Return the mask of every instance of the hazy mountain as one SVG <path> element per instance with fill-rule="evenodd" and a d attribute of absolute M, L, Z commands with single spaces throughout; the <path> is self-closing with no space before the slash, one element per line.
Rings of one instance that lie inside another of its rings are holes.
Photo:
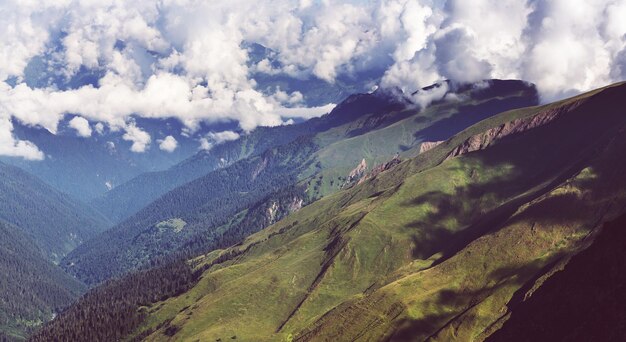
<path fill-rule="evenodd" d="M 136 125 L 151 136 L 152 142 L 142 154 L 130 151 L 132 142 L 124 140 L 122 131 L 113 132 L 105 128 L 102 134 L 93 131 L 92 137 L 82 137 L 66 125 L 72 118 L 66 118 L 60 125 L 60 129 L 55 135 L 43 128 L 25 126 L 14 121 L 15 135 L 24 140 L 28 140 L 36 144 L 45 155 L 45 160 L 28 161 L 21 158 L 2 157 L 2 160 L 25 169 L 61 191 L 83 201 L 88 201 L 145 172 L 164 170 L 182 161 L 198 152 L 200 145 L 199 139 L 210 130 L 232 127 L 231 125 L 202 126 L 192 137 L 182 134 L 183 125 L 175 119 L 162 120 L 135 118 Z M 172 136 L 177 142 L 177 148 L 170 152 L 159 149 L 159 141 L 168 136 Z"/>
<path fill-rule="evenodd" d="M 57 261 L 84 241 L 88 240 L 109 227 L 109 221 L 93 209 L 59 192 L 35 177 L 16 167 L 7 165 L 0 162 L 0 219 L 16 226 L 32 237 L 37 244 L 43 251 L 46 257 Z"/>
<path fill-rule="evenodd" d="M 126 182 L 90 202 L 108 217 L 115 221 L 121 221 L 127 218 L 172 189 L 205 175 L 214 170 L 228 166 L 239 160 L 258 155 L 268 149 L 288 143 L 302 135 L 315 133 L 314 120 L 305 124 L 274 127 L 260 127 L 234 141 L 228 141 L 214 147 L 209 151 L 200 151 L 187 159 L 173 166 L 166 170 L 144 173 Z"/>
<path fill-rule="evenodd" d="M 19 228 L 0 220 L 0 272 L 3 276 L 0 282 L 0 340 L 23 340 L 29 334 L 59 313 L 76 299 L 84 290 L 84 285 L 63 272 L 60 268 L 47 259 L 34 241 Z"/>

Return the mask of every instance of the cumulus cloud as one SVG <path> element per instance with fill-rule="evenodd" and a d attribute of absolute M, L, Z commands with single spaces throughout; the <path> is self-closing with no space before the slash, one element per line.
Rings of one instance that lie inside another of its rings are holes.
<path fill-rule="evenodd" d="M 94 125 L 94 127 L 95 131 L 99 134 L 102 135 L 104 132 L 104 125 L 100 122 L 99 122 Z"/>
<path fill-rule="evenodd" d="M 29 141 L 21 140 L 16 139 L 12 133 L 13 129 L 13 126 L 10 120 L 6 118 L 0 118 L 0 155 L 16 157 L 21 157 L 28 160 L 44 160 L 44 154 L 39 149 L 39 148 Z"/>
<path fill-rule="evenodd" d="M 126 133 L 122 137 L 124 140 L 132 142 L 131 149 L 132 152 L 141 153 L 145 152 L 149 145 L 151 141 L 150 135 L 146 132 L 137 127 L 135 123 L 132 122 L 125 127 Z"/>
<path fill-rule="evenodd" d="M 178 143 L 176 139 L 172 136 L 170 135 L 161 140 L 156 140 L 159 144 L 159 149 L 170 153 L 174 151 L 178 147 Z"/>
<path fill-rule="evenodd" d="M 206 2 L 193 0 L 162 1 L 148 0 L 134 2 L 71 0 L 44 0 L 32 2 L 12 0 L 0 2 L 0 27 L 4 34 L 0 38 L 0 121 L 5 123 L 15 119 L 27 125 L 38 125 L 55 133 L 59 122 L 69 113 L 97 124 L 93 127 L 99 134 L 106 126 L 114 130 L 122 129 L 134 152 L 146 151 L 151 138 L 128 119 L 133 115 L 155 118 L 176 117 L 192 132 L 201 123 L 236 121 L 244 132 L 260 126 L 284 125 L 292 118 L 306 118 L 323 115 L 333 104 L 309 109 L 304 104 L 308 94 L 276 88 L 270 92 L 257 89 L 257 75 L 289 77 L 305 80 L 315 78 L 334 84 L 340 76 L 350 76 L 376 68 L 385 72 L 379 84 L 384 87 L 399 87 L 409 93 L 443 79 L 469 82 L 491 78 L 517 78 L 536 83 L 545 102 L 626 78 L 626 0 L 446 0 L 399 0 L 341 1 L 279 0 L 263 2 L 240 0 Z M 13 136 L 12 129 L 6 123 L 0 133 L 3 145 L 0 154 L 38 156 L 36 147 Z M 39 88 L 27 84 L 27 64 L 35 57 L 43 57 L 54 82 Z M 92 85 L 57 84 L 69 80 L 82 70 L 91 70 L 97 79 Z M 248 43 L 258 43 L 270 49 L 271 54 L 252 61 Z"/>
<path fill-rule="evenodd" d="M 411 100 L 421 108 L 428 107 L 432 102 L 440 100 L 448 94 L 449 86 L 447 82 L 443 82 L 427 90 L 421 90 L 417 92 L 411 96 Z"/>
<path fill-rule="evenodd" d="M 211 132 L 206 135 L 206 137 L 200 139 L 200 148 L 204 150 L 210 150 L 216 145 L 229 141 L 233 141 L 239 139 L 240 135 L 236 132 L 232 131 L 223 131 L 221 132 Z"/>
<path fill-rule="evenodd" d="M 69 126 L 74 129 L 75 129 L 78 135 L 82 137 L 90 137 L 92 133 L 92 130 L 87 120 L 79 116 L 76 116 L 69 121 Z"/>

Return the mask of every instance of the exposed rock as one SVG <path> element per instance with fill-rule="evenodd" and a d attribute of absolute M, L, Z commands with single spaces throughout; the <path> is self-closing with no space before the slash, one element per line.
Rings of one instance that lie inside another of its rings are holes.
<path fill-rule="evenodd" d="M 359 165 L 349 173 L 348 177 L 346 181 L 346 184 L 350 184 L 359 180 L 365 173 L 367 169 L 367 164 L 365 159 L 362 159 L 362 160 Z"/>
<path fill-rule="evenodd" d="M 369 179 L 374 178 L 379 174 L 394 167 L 395 166 L 401 163 L 401 160 L 398 153 L 391 160 L 385 163 L 378 165 L 375 167 L 369 172 L 359 179 L 358 183 L 356 184 L 360 184 Z"/>
<path fill-rule="evenodd" d="M 267 214 L 266 214 L 264 227 L 271 225 L 279 221 L 283 218 L 301 209 L 305 200 L 299 196 L 294 196 L 289 198 L 280 198 L 272 200 L 267 208 Z"/>
<path fill-rule="evenodd" d="M 269 161 L 267 156 L 263 156 L 262 159 L 258 165 L 253 172 L 251 176 L 251 180 L 254 181 L 259 174 L 267 167 Z"/>
<path fill-rule="evenodd" d="M 276 202 L 272 202 L 270 206 L 268 207 L 267 212 L 267 218 L 269 222 L 275 222 L 276 216 L 278 209 L 278 203 Z"/>
<path fill-rule="evenodd" d="M 222 157 L 221 159 L 220 157 L 218 164 L 217 163 L 217 168 L 224 168 L 232 164 L 228 159 Z"/>
<path fill-rule="evenodd" d="M 445 141 L 436 141 L 432 142 L 426 141 L 427 142 L 422 142 L 420 146 L 420 150 L 419 152 L 420 154 L 432 149 L 437 146 L 444 142 Z"/>
<path fill-rule="evenodd" d="M 531 117 L 516 119 L 496 127 L 490 129 L 480 134 L 472 136 L 459 145 L 448 154 L 446 160 L 463 154 L 484 149 L 493 143 L 507 136 L 519 133 L 538 127 L 545 125 L 555 120 L 562 115 L 575 109 L 584 101 L 578 100 L 568 104 L 543 111 Z"/>

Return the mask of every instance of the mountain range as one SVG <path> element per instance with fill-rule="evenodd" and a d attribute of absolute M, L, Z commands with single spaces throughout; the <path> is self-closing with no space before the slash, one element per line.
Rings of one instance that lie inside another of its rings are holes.
<path fill-rule="evenodd" d="M 228 340 L 404 340 L 575 340 L 618 339 L 622 334 L 620 244 L 626 209 L 626 158 L 626 118 L 621 111 L 626 84 L 618 83 L 557 102 L 541 105 L 534 85 L 509 79 L 467 84 L 445 81 L 409 94 L 394 88 L 350 95 L 325 116 L 290 125 L 257 129 L 234 140 L 166 162 L 154 161 L 161 169 L 131 176 L 109 191 L 80 198 L 62 193 L 58 184 L 50 185 L 16 167 L 0 163 L 4 201 L 0 209 L 0 227 L 6 237 L 0 245 L 0 266 L 17 277 L 1 284 L 7 294 L 0 308 L 0 327 L 5 339 L 29 338 L 34 341 L 69 340 L 223 341 Z M 69 153 L 65 158 L 75 158 L 81 151 Z"/>

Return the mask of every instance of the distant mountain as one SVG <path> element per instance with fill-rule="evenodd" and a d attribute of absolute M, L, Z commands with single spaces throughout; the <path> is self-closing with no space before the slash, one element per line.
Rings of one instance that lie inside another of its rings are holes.
<path fill-rule="evenodd" d="M 3 161 L 25 169 L 61 191 L 86 202 L 131 179 L 145 172 L 164 170 L 197 153 L 200 146 L 199 137 L 213 129 L 223 129 L 229 125 L 203 126 L 192 136 L 182 135 L 182 124 L 173 118 L 166 120 L 135 118 L 136 125 L 151 135 L 152 142 L 142 154 L 129 151 L 132 143 L 123 139 L 124 131 L 112 132 L 106 129 L 100 134 L 94 131 L 91 137 L 86 138 L 78 136 L 66 123 L 72 118 L 66 117 L 60 124 L 59 132 L 53 134 L 43 128 L 25 126 L 14 121 L 14 132 L 20 139 L 32 141 L 45 155 L 45 159 L 40 161 L 29 161 L 21 158 L 1 157 Z M 178 142 L 177 148 L 170 153 L 159 149 L 158 140 L 172 135 Z"/>
<path fill-rule="evenodd" d="M 328 115 L 302 124 L 261 130 L 256 134 L 209 153 L 207 159 L 215 161 L 234 156 L 242 156 L 241 151 L 249 151 L 247 157 L 170 191 L 107 232 L 79 247 L 64 260 L 63 267 L 83 281 L 92 284 L 180 253 L 191 254 L 227 246 L 274 222 L 275 218 L 251 216 L 250 208 L 263 208 L 281 217 L 302 206 L 347 187 L 346 179 L 352 169 L 366 159 L 369 165 L 378 165 L 392 159 L 396 153 L 402 158 L 416 155 L 424 141 L 446 139 L 465 127 L 504 110 L 537 103 L 537 95 L 533 86 L 522 82 L 492 80 L 489 87 L 458 86 L 454 100 L 442 100 L 421 111 L 409 98 L 394 91 L 380 91 L 350 96 Z M 150 188 L 149 181 L 142 187 L 129 189 L 128 194 Z M 166 174 L 186 174 L 181 170 L 173 169 Z M 245 222 L 266 222 L 266 225 L 240 223 Z M 122 195 L 118 200 L 126 206 Z"/>
<path fill-rule="evenodd" d="M 85 290 L 84 285 L 63 272 L 60 268 L 47 259 L 34 241 L 19 228 L 0 220 L 0 272 L 3 276 L 0 280 L 0 340 L 24 340 L 29 334 L 59 313 L 76 299 Z"/>
<path fill-rule="evenodd" d="M 286 144 L 303 135 L 315 133 L 315 119 L 310 122 L 302 124 L 276 127 L 260 127 L 234 141 L 229 141 L 214 147 L 209 151 L 200 151 L 187 159 L 173 166 L 166 170 L 144 173 L 115 188 L 92 201 L 91 204 L 112 220 L 119 222 L 127 218 L 169 191 L 202 176 L 214 170 L 228 166 L 239 160 L 255 156 L 271 148 Z"/>
<path fill-rule="evenodd" d="M 237 141 L 215 146 L 212 151 L 201 151 L 171 168 L 140 174 L 129 181 L 94 199 L 91 203 L 114 221 L 120 222 L 162 195 L 178 186 L 204 175 L 209 172 L 244 158 L 259 154 L 270 148 L 285 144 L 304 134 L 315 133 L 317 120 L 306 125 L 294 125 L 270 128 L 261 126 L 249 134 L 243 136 Z M 253 73 L 259 90 L 269 95 L 274 93 L 277 89 L 290 92 L 298 91 L 305 95 L 303 104 L 310 107 L 340 102 L 352 94 L 369 92 L 382 76 L 385 70 L 368 69 L 351 75 L 343 75 L 333 84 L 314 78 L 304 80 L 281 74 L 271 75 L 264 73 Z M 246 44 L 250 55 L 249 66 L 252 67 L 266 58 L 275 69 L 283 66 L 275 59 L 273 51 L 259 44 Z"/>
<path fill-rule="evenodd" d="M 622 312 L 594 284 L 593 280 L 615 282 L 601 287 L 620 295 L 620 257 L 612 253 L 622 238 L 613 232 L 608 238 L 598 233 L 604 223 L 626 214 L 626 118 L 623 114 L 626 86 L 624 82 L 551 104 L 506 111 L 483 120 L 422 150 L 419 143 L 407 148 L 401 162 L 363 172 L 359 181 L 309 204 L 236 245 L 188 260 L 198 276 L 190 278 L 192 288 L 173 298 L 165 285 L 157 291 L 164 299 L 130 315 L 136 320 L 135 326 L 125 326 L 124 335 L 150 340 L 393 340 L 483 340 L 490 336 L 517 339 L 527 326 L 532 337 L 543 338 L 541 324 L 553 322 L 560 327 L 573 327 L 558 323 L 559 314 L 570 315 L 577 328 L 560 330 L 572 338 L 613 337 L 593 329 L 606 326 L 600 321 L 606 311 L 608 322 L 617 322 Z M 80 319 L 68 314 L 56 320 L 37 336 L 55 340 L 104 320 L 93 315 Z M 118 308 L 104 295 L 90 300 L 99 303 L 103 317 L 118 317 Z M 172 217 L 151 229 L 185 232 L 186 225 Z M 590 322 L 577 309 L 602 308 Z M 76 305 L 69 312 L 90 312 L 89 303 Z M 445 103 L 439 103 L 430 115 L 444 113 Z M 549 316 L 532 317 L 538 306 Z M 578 297 L 590 297 L 565 300 L 561 290 Z M 590 277 L 577 285 L 580 270 Z M 329 145 L 318 145 L 313 154 L 319 155 Z M 420 115 L 407 117 L 412 121 L 424 122 Z M 152 283 L 147 275 L 141 283 Z M 100 326 L 100 332 L 112 329 Z M 600 307 L 584 303 L 600 303 Z"/>
<path fill-rule="evenodd" d="M 387 69 L 383 67 L 365 66 L 348 74 L 340 74 L 333 84 L 310 75 L 305 79 L 288 75 L 284 73 L 257 72 L 257 65 L 261 62 L 267 62 L 266 66 L 276 70 L 281 70 L 284 66 L 276 57 L 277 55 L 275 51 L 260 44 L 243 42 L 249 53 L 248 66 L 252 71 L 252 76 L 257 84 L 257 89 L 267 94 L 272 94 L 279 88 L 290 93 L 297 91 L 304 95 L 303 101 L 308 107 L 321 106 L 331 103 L 339 103 L 351 94 L 370 92 L 379 82 Z"/>
<path fill-rule="evenodd" d="M 0 162 L 0 219 L 16 226 L 32 238 L 42 250 L 46 258 L 58 261 L 77 246 L 109 227 L 109 221 L 93 209 L 59 192 L 35 177 L 18 168 L 4 164 Z"/>
<path fill-rule="evenodd" d="M 53 134 L 42 128 L 25 126 L 14 120 L 14 134 L 20 139 L 34 142 L 47 157 L 42 161 L 28 161 L 20 158 L 0 157 L 2 161 L 15 165 L 26 170 L 62 191 L 85 202 L 93 201 L 116 221 L 125 218 L 166 192 L 213 170 L 225 162 L 218 160 L 196 160 L 204 159 L 201 155 L 194 158 L 200 147 L 200 141 L 207 133 L 228 130 L 237 130 L 237 124 L 232 122 L 207 124 L 201 123 L 198 131 L 190 132 L 176 119 L 153 119 L 137 117 L 132 118 L 138 127 L 149 134 L 152 140 L 145 152 L 137 153 L 129 151 L 132 143 L 123 139 L 124 131 L 111 132 L 107 127 L 101 134 L 95 131 L 95 122 L 91 123 L 93 132 L 91 137 L 80 137 L 67 125 L 74 115 L 68 115 L 60 122 L 59 132 Z M 350 94 L 370 91 L 380 78 L 384 70 L 366 70 L 361 72 L 341 77 L 333 84 L 315 78 L 303 80 L 281 74 L 253 73 L 259 91 L 269 95 L 279 90 L 291 92 L 299 91 L 303 96 L 302 106 L 320 106 L 338 102 Z M 71 78 L 67 79 L 51 71 L 47 63 L 54 60 L 48 51 L 44 56 L 33 57 L 26 68 L 24 79 L 27 85 L 34 88 L 46 87 L 53 85 L 62 90 L 73 89 L 87 85 L 97 86 L 98 81 L 103 75 L 102 70 L 91 70 L 83 67 Z M 281 67 L 280 62 L 273 60 L 274 52 L 258 44 L 247 44 L 250 55 L 249 66 L 254 70 L 253 65 L 264 59 L 272 60 L 274 67 Z M 160 151 L 158 141 L 171 135 L 178 143 L 178 147 L 170 152 Z M 248 146 L 261 152 L 273 145 L 269 143 L 259 148 L 253 147 L 260 142 L 255 138 L 261 136 L 267 138 L 267 134 L 253 133 Z M 188 159 L 189 168 L 175 168 L 168 173 L 168 169 Z M 132 179 L 130 183 L 116 193 L 108 194 L 107 192 Z M 252 152 L 227 150 L 224 154 L 241 153 L 244 158 Z M 229 162 L 241 159 L 234 154 Z M 125 204 L 116 207 L 118 200 Z M 287 143 L 278 139 L 278 144 Z"/>

